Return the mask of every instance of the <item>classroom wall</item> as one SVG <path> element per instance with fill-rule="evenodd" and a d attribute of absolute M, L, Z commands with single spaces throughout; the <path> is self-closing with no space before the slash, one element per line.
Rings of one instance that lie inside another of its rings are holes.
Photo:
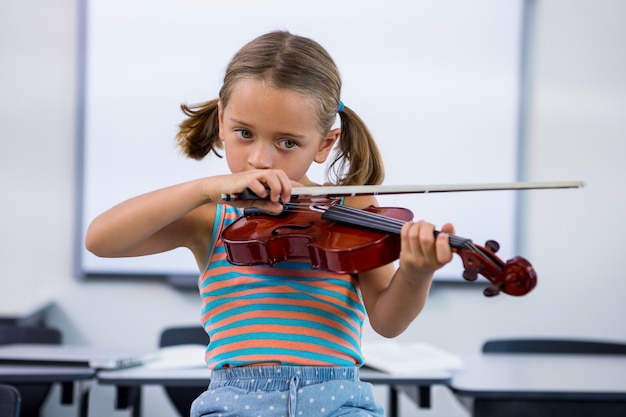
<path fill-rule="evenodd" d="M 587 185 L 583 190 L 526 191 L 521 198 L 521 254 L 533 263 L 540 281 L 535 291 L 520 299 L 504 295 L 486 300 L 475 286 L 436 285 L 424 313 L 400 339 L 427 341 L 456 352 L 476 352 L 485 338 L 517 335 L 570 336 L 626 340 L 626 283 L 621 262 L 626 206 L 620 181 L 626 177 L 626 75 L 626 52 L 622 44 L 626 36 L 626 3 L 621 0 L 536 0 L 530 65 L 528 110 L 523 126 L 526 136 L 522 151 L 524 180 L 584 180 Z M 23 310 L 43 300 L 54 300 L 48 322 L 62 329 L 67 343 L 153 348 L 160 329 L 166 325 L 198 323 L 200 302 L 193 291 L 179 291 L 155 280 L 77 280 L 74 274 L 76 196 L 75 192 L 77 0 L 0 2 L 0 311 Z M 158 389 L 149 390 L 147 415 L 170 415 Z M 112 391 L 99 387 L 91 407 L 110 407 Z M 57 397 L 46 408 L 47 415 L 56 415 Z M 436 403 L 432 416 L 447 404 Z M 376 338 L 368 329 L 366 339 Z"/>

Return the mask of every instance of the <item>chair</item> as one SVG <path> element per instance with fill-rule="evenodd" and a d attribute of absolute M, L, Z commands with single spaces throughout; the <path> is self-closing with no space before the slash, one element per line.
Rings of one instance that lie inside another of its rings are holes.
<path fill-rule="evenodd" d="M 62 334 L 58 329 L 45 327 L 38 327 L 7 325 L 0 325 L 0 345 L 16 343 L 41 344 L 61 344 L 62 340 Z M 46 399 L 53 384 L 13 384 L 20 394 L 21 400 L 21 417 L 39 417 L 41 407 Z"/>
<path fill-rule="evenodd" d="M 189 326 L 187 327 L 173 327 L 165 329 L 160 336 L 159 347 L 164 347 L 187 344 L 197 344 L 207 346 L 209 342 L 209 338 L 204 329 L 200 326 Z M 182 417 L 189 416 L 192 402 L 201 394 L 206 390 L 206 386 L 191 387 L 169 386 L 163 386 L 166 392 L 168 397 Z"/>
<path fill-rule="evenodd" d="M 39 327 L 8 325 L 0 325 L 0 345 L 16 343 L 41 344 L 60 344 L 62 340 L 62 334 L 58 329 L 47 327 Z"/>
<path fill-rule="evenodd" d="M 516 339 L 497 339 L 489 340 L 483 344 L 482 351 L 485 353 L 535 353 L 558 354 L 618 354 L 622 355 L 626 354 L 626 343 L 577 339 L 518 338 Z"/>
<path fill-rule="evenodd" d="M 20 417 L 20 411 L 21 399 L 19 391 L 15 387 L 8 385 L 0 385 L 0 417 Z"/>

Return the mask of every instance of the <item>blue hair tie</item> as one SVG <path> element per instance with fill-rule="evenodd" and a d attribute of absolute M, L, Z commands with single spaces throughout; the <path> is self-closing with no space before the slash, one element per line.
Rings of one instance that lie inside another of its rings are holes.
<path fill-rule="evenodd" d="M 339 107 L 337 111 L 337 113 L 341 113 L 343 111 L 344 107 L 344 104 L 341 100 L 339 103 Z"/>

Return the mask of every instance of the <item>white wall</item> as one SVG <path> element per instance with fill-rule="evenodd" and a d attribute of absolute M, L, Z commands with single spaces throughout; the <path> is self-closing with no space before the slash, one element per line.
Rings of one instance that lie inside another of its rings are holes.
<path fill-rule="evenodd" d="M 626 340 L 626 281 L 623 273 L 621 236 L 625 235 L 626 204 L 620 184 L 626 176 L 626 54 L 623 43 L 626 38 L 626 2 L 619 0 L 537 0 L 530 80 L 530 103 L 526 126 L 528 137 L 524 149 L 524 175 L 527 180 L 586 180 L 587 188 L 580 190 L 527 192 L 523 196 L 521 254 L 533 263 L 540 279 L 537 289 L 526 297 L 486 299 L 472 287 L 439 286 L 434 288 L 425 312 L 402 337 L 406 340 L 425 340 L 454 351 L 477 351 L 484 338 L 514 335 L 567 335 Z M 77 17 L 76 0 L 29 0 L 0 3 L 0 311 L 27 308 L 42 298 L 55 300 L 49 321 L 63 330 L 66 342 L 116 346 L 154 347 L 160 327 L 168 325 L 198 321 L 199 301 L 193 292 L 181 292 L 155 281 L 77 281 L 73 275 L 75 220 L 75 124 Z M 109 414 L 112 391 L 96 386 L 91 407 L 100 410 L 96 415 Z M 158 390 L 149 390 L 148 415 L 171 415 Z M 429 414 L 463 415 L 443 398 Z M 47 416 L 56 414 L 57 396 L 47 405 Z"/>

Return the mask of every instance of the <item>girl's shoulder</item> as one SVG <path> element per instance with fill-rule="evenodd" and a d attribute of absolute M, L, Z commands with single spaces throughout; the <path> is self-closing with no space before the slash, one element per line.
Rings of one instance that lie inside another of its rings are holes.
<path fill-rule="evenodd" d="M 352 197 L 345 197 L 343 203 L 343 204 L 347 206 L 356 208 L 363 209 L 370 206 L 378 206 L 378 202 L 375 196 L 354 196 Z"/>

